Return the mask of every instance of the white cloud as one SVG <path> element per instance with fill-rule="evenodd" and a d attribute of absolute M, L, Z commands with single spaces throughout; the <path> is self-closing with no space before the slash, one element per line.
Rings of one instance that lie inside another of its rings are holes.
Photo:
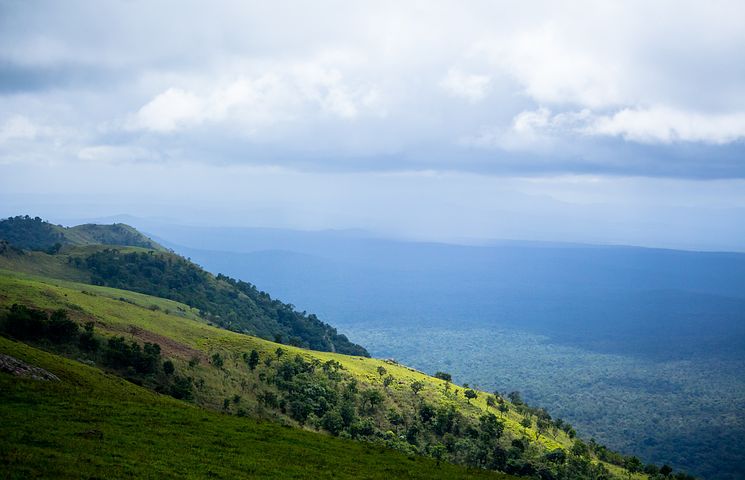
<path fill-rule="evenodd" d="M 667 144 L 687 142 L 697 142 L 720 145 L 745 139 L 745 113 L 718 114 L 691 112 L 662 107 L 639 109 L 626 108 L 611 114 L 597 114 L 588 109 L 553 114 L 549 109 L 542 107 L 535 110 L 524 111 L 515 116 L 509 129 L 492 126 L 484 127 L 473 136 L 466 137 L 462 143 L 472 146 L 510 150 L 540 150 L 556 144 L 559 139 L 583 136 L 599 136 L 620 137 L 629 141 L 648 144 Z"/>
<path fill-rule="evenodd" d="M 615 114 L 595 117 L 586 127 L 581 129 L 584 134 L 618 136 L 631 141 L 646 143 L 701 142 L 713 144 L 725 144 L 745 138 L 745 113 L 711 114 L 685 111 L 666 107 L 653 107 L 651 108 L 625 108 Z"/>
<path fill-rule="evenodd" d="M 15 139 L 30 140 L 35 138 L 38 132 L 37 128 L 27 117 L 20 115 L 14 115 L 6 120 L 0 127 L 0 144 Z"/>
<path fill-rule="evenodd" d="M 82 160 L 94 162 L 113 163 L 115 164 L 157 160 L 161 157 L 150 150 L 139 147 L 133 146 L 99 145 L 82 148 L 78 153 L 78 157 Z"/>
<path fill-rule="evenodd" d="M 440 87 L 452 95 L 464 98 L 470 102 L 475 103 L 485 98 L 491 80 L 489 76 L 463 73 L 459 70 L 454 69 L 450 69 L 445 77 L 439 83 Z"/>
<path fill-rule="evenodd" d="M 164 133 L 173 131 L 181 127 L 199 123 L 204 120 L 204 111 L 205 105 L 202 99 L 193 93 L 177 88 L 170 88 L 157 96 L 139 110 L 130 126 Z"/>
<path fill-rule="evenodd" d="M 344 120 L 352 120 L 365 113 L 380 114 L 380 91 L 373 86 L 352 86 L 338 69 L 324 67 L 311 62 L 277 66 L 276 71 L 255 75 L 239 75 L 228 81 L 215 84 L 208 84 L 196 92 L 178 88 L 170 88 L 159 94 L 141 108 L 127 123 L 129 128 L 150 130 L 155 132 L 166 133 L 207 123 L 229 122 L 242 128 L 244 133 L 255 133 L 257 129 L 279 123 L 302 119 L 308 121 L 321 113 Z"/>

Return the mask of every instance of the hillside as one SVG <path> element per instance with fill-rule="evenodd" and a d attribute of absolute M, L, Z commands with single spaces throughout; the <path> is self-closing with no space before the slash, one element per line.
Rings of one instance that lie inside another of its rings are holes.
<path fill-rule="evenodd" d="M 198 309 L 201 316 L 224 328 L 311 349 L 355 355 L 369 356 L 364 348 L 349 341 L 347 337 L 312 314 L 296 311 L 294 306 L 279 301 L 247 282 L 237 281 L 222 275 L 215 276 L 188 260 L 161 248 L 156 250 L 122 246 L 117 248 L 98 244 L 72 245 L 45 251 L 26 251 L 21 249 L 44 245 L 42 238 L 67 238 L 53 236 L 60 230 L 77 232 L 77 227 L 66 229 L 39 220 L 14 217 L 0 223 L 0 239 L 10 242 L 0 247 L 0 266 L 9 269 L 115 287 L 179 301 Z M 101 233 L 114 226 L 82 225 L 84 232 L 99 232 L 95 238 L 112 237 Z M 126 227 L 143 238 L 136 230 Z"/>
<path fill-rule="evenodd" d="M 126 291 L 59 280 L 25 276 L 6 271 L 0 273 L 0 300 L 7 310 L 13 303 L 48 312 L 61 309 L 78 324 L 88 323 L 100 346 L 109 349 L 95 354 L 84 353 L 74 344 L 59 344 L 41 337 L 30 341 L 107 368 L 145 386 L 186 398 L 201 406 L 235 416 L 267 419 L 308 430 L 320 430 L 342 437 L 364 440 L 412 455 L 429 456 L 461 464 L 501 470 L 520 475 L 537 475 L 543 478 L 629 478 L 622 467 L 599 461 L 603 458 L 641 469 L 639 461 L 619 456 L 601 446 L 573 439 L 573 429 L 544 411 L 494 395 L 461 387 L 390 361 L 306 350 L 216 328 L 200 318 L 195 310 L 175 302 Z M 111 351 L 132 341 L 148 350 L 148 343 L 159 344 L 158 354 L 173 367 L 170 374 L 158 368 L 147 373 L 112 362 Z M 173 390 L 182 380 L 189 388 Z M 5 341 L 2 353 L 9 353 Z"/>
<path fill-rule="evenodd" d="M 395 478 L 426 479 L 511 479 L 507 475 L 437 463 L 424 457 L 411 457 L 379 447 L 301 430 L 285 428 L 277 424 L 211 412 L 149 391 L 94 368 L 0 337 L 0 364 L 4 354 L 53 373 L 60 381 L 44 381 L 14 376 L 0 369 L 0 410 L 3 419 L 0 438 L 0 460 L 4 479 L 46 478 L 68 479 L 89 478 L 231 478 L 304 479 L 328 478 L 347 479 L 384 479 Z"/>
<path fill-rule="evenodd" d="M 165 248 L 130 226 L 120 223 L 109 225 L 84 224 L 72 227 L 65 227 L 46 222 L 38 217 L 32 218 L 28 216 L 15 216 L 0 221 L 0 240 L 5 240 L 16 247 L 29 250 L 55 252 L 64 246 L 100 245 L 135 246 L 165 252 Z"/>

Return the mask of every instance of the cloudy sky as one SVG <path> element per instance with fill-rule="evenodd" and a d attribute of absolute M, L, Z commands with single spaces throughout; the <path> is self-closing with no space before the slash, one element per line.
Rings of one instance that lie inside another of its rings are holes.
<path fill-rule="evenodd" d="M 443 240 L 503 238 L 637 244 L 688 248 L 745 250 L 745 6 L 740 2 L 353 2 L 24 1 L 0 0 L 0 216 L 27 213 L 60 221 L 130 214 L 185 223 L 303 228 L 361 228 L 388 235 Z"/>

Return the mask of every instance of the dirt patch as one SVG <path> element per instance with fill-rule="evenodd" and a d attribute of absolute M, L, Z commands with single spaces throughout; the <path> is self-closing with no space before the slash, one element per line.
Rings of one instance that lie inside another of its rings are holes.
<path fill-rule="evenodd" d="M 55 375 L 41 368 L 30 365 L 14 357 L 0 353 L 0 371 L 12 374 L 17 376 L 29 378 L 42 381 L 60 381 L 60 379 Z"/>
<path fill-rule="evenodd" d="M 121 329 L 120 332 L 128 334 L 140 341 L 154 343 L 160 345 L 163 357 L 178 357 L 188 360 L 195 357 L 207 362 L 207 356 L 202 352 L 193 348 L 178 342 L 172 339 L 135 326 L 130 326 L 125 329 Z"/>

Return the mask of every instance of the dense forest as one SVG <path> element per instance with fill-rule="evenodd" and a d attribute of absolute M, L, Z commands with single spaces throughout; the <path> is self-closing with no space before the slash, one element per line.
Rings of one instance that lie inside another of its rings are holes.
<path fill-rule="evenodd" d="M 324 351 L 331 351 L 352 355 L 370 356 L 364 348 L 349 341 L 347 337 L 321 321 L 315 315 L 296 311 L 293 306 L 272 298 L 249 283 L 232 279 L 223 275 L 213 276 L 188 260 L 170 253 L 148 252 L 122 252 L 116 249 L 104 249 L 83 257 L 77 256 L 68 257 L 70 264 L 89 273 L 93 284 L 129 290 L 178 301 L 199 309 L 204 318 L 222 327 L 235 331 L 252 334 L 279 342 Z"/>

